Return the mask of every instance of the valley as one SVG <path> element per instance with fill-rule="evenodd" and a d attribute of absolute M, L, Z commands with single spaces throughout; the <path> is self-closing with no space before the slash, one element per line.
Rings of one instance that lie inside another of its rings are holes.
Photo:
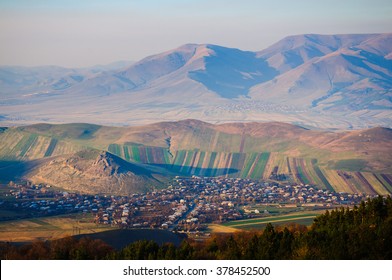
<path fill-rule="evenodd" d="M 110 230 L 114 228 L 127 229 L 159 229 L 185 233 L 192 238 L 208 238 L 211 232 L 220 232 L 259 229 L 264 227 L 269 223 L 288 225 L 294 223 L 310 225 L 314 218 L 325 211 L 341 207 L 352 207 L 375 195 L 338 193 L 302 185 L 285 185 L 257 180 L 235 178 L 209 177 L 175 177 L 165 189 L 125 196 L 105 195 L 101 194 L 91 195 L 73 192 L 66 192 L 50 186 L 41 184 L 35 185 L 29 182 L 13 183 L 8 186 L 1 186 L 0 202 L 0 241 L 11 242 L 30 242 L 36 240 L 52 240 L 72 235 L 89 234 Z"/>
<path fill-rule="evenodd" d="M 310 129 L 285 123 L 228 123 L 216 125 L 197 120 L 190 119 L 176 122 L 161 122 L 143 126 L 113 127 L 82 123 L 68 124 L 36 124 L 27 126 L 3 128 L 0 133 L 0 176 L 2 184 L 0 212 L 4 227 L 13 226 L 14 220 L 22 218 L 31 226 L 35 220 L 50 227 L 25 226 L 23 222 L 14 229 L 26 228 L 25 234 L 17 233 L 19 240 L 50 239 L 70 235 L 70 224 L 86 233 L 108 230 L 112 227 L 138 229 L 161 229 L 185 232 L 192 238 L 208 238 L 210 232 L 235 232 L 241 230 L 263 229 L 268 223 L 283 225 L 295 223 L 308 225 L 323 211 L 343 206 L 352 207 L 369 198 L 392 193 L 391 147 L 392 131 L 387 128 L 377 128 L 334 132 Z M 63 226 L 52 226 L 56 220 L 68 215 L 80 217 L 64 222 Z M 83 227 L 78 225 L 85 215 L 91 218 Z M 0 235 L 6 239 L 11 237 L 6 231 Z"/>

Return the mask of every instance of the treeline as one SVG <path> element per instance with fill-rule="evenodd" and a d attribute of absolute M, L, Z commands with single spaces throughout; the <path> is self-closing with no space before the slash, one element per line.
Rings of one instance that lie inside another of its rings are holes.
<path fill-rule="evenodd" d="M 17 246 L 7 243 L 0 243 L 0 255 L 2 260 L 10 259 L 11 260 L 75 260 L 98 259 L 105 259 L 114 252 L 113 248 L 101 240 L 95 240 L 87 238 L 76 239 L 72 237 L 67 237 L 58 240 L 48 241 L 38 241 L 31 243 Z"/>
<path fill-rule="evenodd" d="M 392 259 L 392 198 L 377 197 L 351 209 L 343 208 L 331 211 L 317 217 L 310 228 L 293 224 L 284 228 L 274 227 L 270 224 L 261 232 L 243 232 L 231 234 L 214 234 L 207 241 L 199 242 L 185 239 L 178 248 L 172 244 L 159 245 L 153 241 L 138 241 L 130 244 L 124 248 L 116 251 L 102 241 L 85 238 L 78 240 L 71 238 L 67 238 L 50 242 L 38 242 L 17 247 L 3 243 L 0 249 L 1 259 L 141 259 L 145 260 L 164 259 L 168 260 L 181 259 Z"/>

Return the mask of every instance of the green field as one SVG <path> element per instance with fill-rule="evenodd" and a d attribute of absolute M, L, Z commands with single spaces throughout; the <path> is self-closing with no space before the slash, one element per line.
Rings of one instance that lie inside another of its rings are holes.
<path fill-rule="evenodd" d="M 52 138 L 48 147 L 45 153 L 44 157 L 48 157 L 52 155 L 55 148 L 57 144 L 58 140 L 54 138 Z"/>
<path fill-rule="evenodd" d="M 268 161 L 270 154 L 269 152 L 265 152 L 260 154 L 257 162 L 254 168 L 252 173 L 249 177 L 253 179 L 262 179 L 263 177 L 264 171 Z"/>
<path fill-rule="evenodd" d="M 257 157 L 257 153 L 252 153 L 248 154 L 245 161 L 244 166 L 241 173 L 241 177 L 245 177 L 249 176 L 249 174 L 254 164 Z"/>
<path fill-rule="evenodd" d="M 246 230 L 257 229 L 261 229 L 265 227 L 269 223 L 278 225 L 282 225 L 286 224 L 295 223 L 306 225 L 310 225 L 313 221 L 316 216 L 324 212 L 325 211 L 313 211 L 309 212 L 308 211 L 300 213 L 297 212 L 295 213 L 266 217 L 247 219 L 245 220 L 233 221 L 222 224 L 222 226 L 238 229 Z"/>
<path fill-rule="evenodd" d="M 318 177 L 321 181 L 322 184 L 319 184 L 319 186 L 325 185 L 324 186 L 330 191 L 334 191 L 333 187 L 331 185 L 325 177 L 323 173 L 322 173 L 320 169 L 317 165 L 313 165 L 313 167 Z"/>

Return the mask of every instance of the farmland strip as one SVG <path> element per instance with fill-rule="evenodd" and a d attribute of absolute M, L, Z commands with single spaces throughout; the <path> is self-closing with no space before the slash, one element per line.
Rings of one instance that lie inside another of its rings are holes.
<path fill-rule="evenodd" d="M 374 175 L 373 173 L 367 172 L 363 172 L 361 173 L 365 178 L 372 186 L 378 194 L 383 195 L 389 194 L 389 192 L 377 179 Z"/>
<path fill-rule="evenodd" d="M 169 156 L 172 157 L 172 155 L 168 152 L 171 150 L 167 149 L 162 149 L 163 157 L 164 157 L 163 160 L 165 165 L 170 165 L 171 162 Z"/>
<path fill-rule="evenodd" d="M 392 181 L 389 177 L 389 176 L 385 174 L 381 174 L 381 175 L 387 183 L 391 186 L 392 186 Z"/>
<path fill-rule="evenodd" d="M 392 188 L 392 179 L 386 174 L 381 174 L 382 178 L 387 182 L 390 188 Z"/>
<path fill-rule="evenodd" d="M 225 170 L 225 166 L 227 159 L 227 154 L 222 152 L 221 152 L 217 154 L 216 162 L 214 166 L 216 166 L 215 170 L 214 171 L 213 176 L 220 176 L 224 175 Z"/>
<path fill-rule="evenodd" d="M 181 172 L 185 172 L 186 174 L 190 174 L 194 166 L 196 158 L 199 152 L 197 151 L 188 151 L 187 150 L 185 159 L 186 157 L 185 165 L 182 166 L 181 171 Z"/>
<path fill-rule="evenodd" d="M 356 193 L 357 191 L 356 187 L 352 184 L 353 183 L 349 181 L 349 178 L 347 178 L 347 173 L 346 173 L 342 171 L 338 170 L 337 172 L 339 176 L 343 179 L 346 184 L 350 189 L 352 193 Z"/>
<path fill-rule="evenodd" d="M 367 187 L 371 195 L 372 194 L 377 194 L 377 193 L 370 183 L 364 178 L 360 172 L 355 172 L 355 174 L 361 182 L 362 184 L 363 182 L 363 185 Z"/>
<path fill-rule="evenodd" d="M 252 173 L 256 160 L 256 155 L 258 154 L 252 153 L 246 158 L 245 163 L 241 173 L 242 173 L 242 177 L 247 177 Z"/>
<path fill-rule="evenodd" d="M 231 226 L 232 227 L 249 225 L 254 224 L 265 223 L 275 221 L 288 220 L 292 220 L 296 219 L 305 218 L 317 217 L 319 215 L 315 213 L 303 213 L 305 214 L 291 215 L 285 215 L 279 216 L 273 217 L 275 216 L 270 217 L 260 218 L 251 219 L 243 220 L 238 221 L 228 222 L 223 225 L 227 226 Z"/>
<path fill-rule="evenodd" d="M 336 171 L 332 170 L 326 170 L 319 167 L 322 172 L 326 178 L 327 180 L 331 185 L 334 190 L 334 191 L 338 192 L 342 190 L 343 191 L 345 191 L 346 186 L 344 181 L 338 176 L 337 177 Z"/>
<path fill-rule="evenodd" d="M 215 163 L 214 165 L 217 156 L 217 152 L 211 152 L 210 159 L 209 158 L 208 168 L 213 168 L 215 167 Z"/>
<path fill-rule="evenodd" d="M 219 169 L 216 175 L 222 176 L 226 174 L 227 172 L 227 165 L 229 160 L 230 154 L 228 153 L 222 153 L 222 155 L 219 159 Z"/>
<path fill-rule="evenodd" d="M 181 168 L 185 155 L 184 151 L 181 150 L 176 152 L 175 155 L 173 162 L 172 167 L 174 170 L 179 172 Z"/>
<path fill-rule="evenodd" d="M 153 157 L 154 163 L 161 164 L 166 164 L 166 161 L 165 156 L 166 150 L 165 148 L 157 147 L 153 149 Z"/>
<path fill-rule="evenodd" d="M 146 147 L 144 148 L 145 150 L 147 163 L 153 163 L 153 159 L 151 151 L 153 149 L 150 147 Z"/>
<path fill-rule="evenodd" d="M 277 157 L 276 153 L 270 153 L 270 155 L 265 167 L 264 172 L 263 179 L 269 179 L 271 174 L 272 174 L 276 165 Z"/>
<path fill-rule="evenodd" d="M 243 230 L 263 229 L 268 223 L 275 224 L 281 224 L 294 223 L 300 224 L 311 225 L 317 216 L 309 216 L 309 217 L 286 219 L 280 219 L 274 220 L 267 222 L 262 222 L 258 223 L 235 226 L 231 227 L 234 229 Z"/>
<path fill-rule="evenodd" d="M 288 174 L 289 172 L 288 170 L 286 157 L 285 157 L 281 155 L 277 155 L 277 158 L 276 163 L 278 166 L 278 170 L 280 174 Z"/>
<path fill-rule="evenodd" d="M 195 151 L 184 151 L 185 155 L 183 162 L 180 165 L 180 171 L 186 173 L 188 175 L 192 167 L 191 162 L 194 158 L 196 153 Z"/>
<path fill-rule="evenodd" d="M 286 158 L 288 170 L 289 174 L 292 174 L 292 171 L 291 170 L 289 157 Z"/>
<path fill-rule="evenodd" d="M 301 177 L 300 177 L 298 169 L 297 164 L 296 158 L 292 158 L 291 163 L 292 161 L 293 166 L 291 170 L 293 171 L 292 174 L 294 176 L 295 180 L 301 184 L 304 184 L 304 182 L 303 182 Z"/>
<path fill-rule="evenodd" d="M 138 161 L 136 162 L 141 162 L 139 148 L 138 150 L 138 146 L 136 146 L 132 145 L 131 148 L 132 152 L 132 156 L 133 160 Z"/>
<path fill-rule="evenodd" d="M 148 160 L 146 148 L 143 146 L 139 146 L 138 149 L 140 157 L 140 161 L 143 163 L 148 163 Z"/>
<path fill-rule="evenodd" d="M 257 162 L 254 172 L 251 174 L 251 178 L 259 179 L 262 178 L 264 173 L 265 167 L 269 158 L 270 153 L 268 152 L 261 154 L 258 161 Z"/>
<path fill-rule="evenodd" d="M 206 172 L 206 176 L 214 176 L 215 173 L 217 168 L 215 164 L 214 165 L 217 155 L 217 153 L 215 152 L 211 152 L 210 155 L 208 163 Z"/>
<path fill-rule="evenodd" d="M 204 159 L 206 155 L 206 152 L 202 151 L 201 150 L 200 155 L 195 168 L 194 170 L 194 174 L 198 176 L 202 176 L 204 172 L 202 171 L 204 171 L 202 167 L 203 165 Z"/>
<path fill-rule="evenodd" d="M 225 169 L 225 175 L 228 176 L 230 171 L 230 168 L 232 163 L 233 157 L 233 153 L 229 153 L 228 156 L 229 154 Z"/>
<path fill-rule="evenodd" d="M 57 144 L 58 140 L 54 138 L 51 138 L 50 143 L 44 155 L 44 157 L 48 157 L 51 156 Z"/>
<path fill-rule="evenodd" d="M 195 167 L 195 163 L 198 159 L 200 156 L 200 151 L 194 151 L 192 155 L 192 156 L 189 166 L 192 167 L 190 168 Z"/>
<path fill-rule="evenodd" d="M 251 176 L 251 173 L 252 175 L 258 162 L 261 154 L 255 154 L 255 159 L 253 161 L 250 169 L 246 176 L 249 177 Z"/>
<path fill-rule="evenodd" d="M 130 156 L 128 148 L 129 147 L 125 145 L 123 146 L 124 158 L 128 161 L 130 160 Z"/>
<path fill-rule="evenodd" d="M 113 154 L 121 157 L 120 146 L 117 144 L 110 144 L 108 147 L 108 151 Z"/>
<path fill-rule="evenodd" d="M 313 167 L 317 175 L 328 190 L 333 192 L 334 190 L 333 188 L 324 175 L 320 169 L 317 165 L 313 165 Z"/>
<path fill-rule="evenodd" d="M 265 169 L 266 166 L 268 162 L 270 156 L 270 152 L 264 152 L 266 153 L 262 153 L 261 157 L 262 161 L 262 176 L 263 176 Z"/>
<path fill-rule="evenodd" d="M 239 163 L 241 158 L 240 157 L 241 154 L 237 153 L 233 153 L 232 155 L 232 159 L 230 169 L 233 170 L 239 170 Z"/>
<path fill-rule="evenodd" d="M 295 165 L 297 172 L 297 177 L 301 184 L 309 184 L 309 182 L 306 177 L 305 177 L 303 172 L 301 166 L 297 165 L 297 164 L 295 161 L 296 167 Z"/>
<path fill-rule="evenodd" d="M 29 135 L 29 136 L 27 140 L 23 146 L 20 154 L 19 155 L 19 156 L 24 157 L 26 153 L 30 148 L 31 147 L 33 146 L 37 139 L 38 138 L 37 135 L 33 134 Z"/>
<path fill-rule="evenodd" d="M 307 168 L 305 164 L 305 160 L 304 159 L 300 159 L 299 162 L 300 162 L 300 166 L 302 171 L 301 176 L 302 176 L 305 183 L 308 184 L 315 184 L 307 170 Z"/>

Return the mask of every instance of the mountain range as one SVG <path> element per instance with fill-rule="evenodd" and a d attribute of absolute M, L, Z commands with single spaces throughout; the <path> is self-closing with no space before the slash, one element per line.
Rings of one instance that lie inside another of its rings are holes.
<path fill-rule="evenodd" d="M 156 121 L 194 118 L 215 123 L 261 121 L 281 121 L 311 127 L 335 129 L 364 128 L 377 126 L 392 127 L 392 33 L 386 34 L 310 35 L 290 36 L 259 52 L 253 52 L 207 44 L 188 44 L 172 50 L 145 58 L 140 61 L 81 69 L 70 69 L 52 66 L 31 68 L 21 67 L 0 67 L 0 122 L 6 125 L 24 124 L 40 122 L 62 123 L 67 122 L 86 122 L 110 125 L 122 125 L 151 123 Z"/>

